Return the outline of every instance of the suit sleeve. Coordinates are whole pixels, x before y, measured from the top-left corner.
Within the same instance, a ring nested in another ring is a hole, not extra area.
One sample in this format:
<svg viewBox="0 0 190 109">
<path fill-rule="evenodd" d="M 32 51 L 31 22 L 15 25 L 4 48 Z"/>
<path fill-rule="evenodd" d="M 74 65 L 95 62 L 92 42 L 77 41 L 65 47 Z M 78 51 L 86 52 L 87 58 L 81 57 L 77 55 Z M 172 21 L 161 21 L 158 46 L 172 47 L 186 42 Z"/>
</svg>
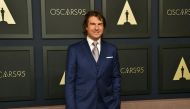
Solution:
<svg viewBox="0 0 190 109">
<path fill-rule="evenodd" d="M 66 74 L 66 78 L 65 83 L 66 81 L 65 87 L 65 91 L 66 105 L 66 109 L 76 109 L 75 93 L 75 88 L 76 68 L 77 64 L 76 66 L 76 52 L 74 48 L 70 47 L 69 46 L 67 57 L 67 61 Z"/>
<path fill-rule="evenodd" d="M 113 92 L 115 100 L 115 108 L 112 109 L 120 109 L 120 94 L 121 80 L 120 69 L 119 71 L 120 67 L 119 62 L 117 49 L 116 48 L 115 52 L 114 56 L 115 54 L 113 69 L 113 74 L 112 78 L 113 86 Z"/>
</svg>

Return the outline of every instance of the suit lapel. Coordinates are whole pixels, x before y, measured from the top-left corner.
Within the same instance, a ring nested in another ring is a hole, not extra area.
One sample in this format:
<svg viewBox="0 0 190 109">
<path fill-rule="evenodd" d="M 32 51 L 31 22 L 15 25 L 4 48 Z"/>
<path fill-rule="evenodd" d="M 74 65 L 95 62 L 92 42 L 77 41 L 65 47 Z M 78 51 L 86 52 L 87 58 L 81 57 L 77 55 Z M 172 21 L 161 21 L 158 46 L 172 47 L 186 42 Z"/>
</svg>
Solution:
<svg viewBox="0 0 190 109">
<path fill-rule="evenodd" d="M 98 61 L 99 62 L 96 62 L 93 56 L 90 48 L 88 44 L 87 40 L 84 40 L 84 45 L 83 43 L 84 47 L 83 45 L 84 49 L 87 49 L 83 51 L 87 52 L 83 54 L 87 55 L 85 56 L 90 59 L 90 63 L 91 62 L 94 64 L 95 68 L 96 70 L 97 68 L 97 77 L 100 77 L 101 75 L 101 70 L 103 67 L 103 65 L 104 61 L 103 63 L 106 53 L 106 48 L 105 43 L 102 39 L 101 44 L 101 50 L 100 55 Z"/>
<path fill-rule="evenodd" d="M 87 50 L 83 50 L 87 52 L 85 53 L 88 58 L 89 56 L 90 62 L 93 62 L 93 64 L 96 64 L 96 62 L 93 56 L 90 48 L 88 43 L 86 39 L 84 41 L 84 49 L 85 49 Z"/>
<path fill-rule="evenodd" d="M 101 74 L 101 69 L 103 66 L 104 61 L 103 63 L 106 53 L 106 47 L 104 41 L 102 39 L 101 44 L 101 50 L 99 58 L 97 63 L 99 67 L 98 66 L 99 70 L 98 68 L 99 73 L 98 71 L 98 78 Z"/>
</svg>

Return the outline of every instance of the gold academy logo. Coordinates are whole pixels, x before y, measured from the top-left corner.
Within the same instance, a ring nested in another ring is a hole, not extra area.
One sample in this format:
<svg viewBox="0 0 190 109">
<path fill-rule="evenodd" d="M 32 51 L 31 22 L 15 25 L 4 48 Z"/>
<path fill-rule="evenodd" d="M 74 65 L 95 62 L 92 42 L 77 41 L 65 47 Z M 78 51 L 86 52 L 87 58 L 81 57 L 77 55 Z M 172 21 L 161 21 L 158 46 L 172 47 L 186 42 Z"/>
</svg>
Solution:
<svg viewBox="0 0 190 109">
<path fill-rule="evenodd" d="M 132 11 L 130 6 L 128 0 L 126 0 L 126 2 L 123 9 L 119 19 L 117 23 L 117 25 L 137 25 L 137 22 Z"/>
<path fill-rule="evenodd" d="M 185 61 L 183 57 L 182 57 L 177 69 L 177 70 L 173 79 L 174 80 L 190 80 L 190 73 L 187 66 Z"/>
<path fill-rule="evenodd" d="M 0 0 L 0 25 L 1 23 L 12 24 L 16 24 L 16 23 L 11 14 L 4 0 Z"/>
<path fill-rule="evenodd" d="M 65 73 L 64 71 L 62 78 L 60 82 L 60 85 L 65 85 Z"/>
</svg>

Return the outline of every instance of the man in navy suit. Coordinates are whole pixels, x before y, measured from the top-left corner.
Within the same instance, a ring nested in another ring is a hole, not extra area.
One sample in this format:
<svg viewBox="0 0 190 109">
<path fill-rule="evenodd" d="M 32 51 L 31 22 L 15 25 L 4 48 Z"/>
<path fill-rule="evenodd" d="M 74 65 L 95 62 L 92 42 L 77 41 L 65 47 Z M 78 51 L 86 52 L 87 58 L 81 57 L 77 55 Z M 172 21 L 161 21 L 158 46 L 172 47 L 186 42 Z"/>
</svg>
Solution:
<svg viewBox="0 0 190 109">
<path fill-rule="evenodd" d="M 102 40 L 102 37 L 106 23 L 105 19 L 102 14 L 96 11 L 89 11 L 85 16 L 83 24 L 83 33 L 85 34 L 86 38 L 79 42 L 72 45 L 68 48 L 68 55 L 67 59 L 66 78 L 65 93 L 66 101 L 66 108 L 69 109 L 120 109 L 120 83 L 121 79 L 119 67 L 117 48 L 113 45 L 109 43 Z"/>
</svg>

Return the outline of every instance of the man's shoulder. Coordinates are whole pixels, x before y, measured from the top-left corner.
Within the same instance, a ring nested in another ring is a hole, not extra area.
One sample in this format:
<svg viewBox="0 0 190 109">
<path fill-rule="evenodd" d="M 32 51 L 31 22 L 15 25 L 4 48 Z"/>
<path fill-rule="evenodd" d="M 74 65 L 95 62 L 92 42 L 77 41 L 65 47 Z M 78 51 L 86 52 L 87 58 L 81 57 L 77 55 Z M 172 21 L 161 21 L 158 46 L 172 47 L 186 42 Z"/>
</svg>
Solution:
<svg viewBox="0 0 190 109">
<path fill-rule="evenodd" d="M 71 49 L 75 49 L 79 48 L 83 43 L 84 45 L 85 40 L 83 38 L 83 40 L 76 42 L 68 46 L 70 47 L 67 48 Z"/>
<path fill-rule="evenodd" d="M 108 47 L 113 49 L 117 49 L 116 45 L 115 45 L 112 43 L 104 40 L 102 41 L 104 45 Z"/>
</svg>

